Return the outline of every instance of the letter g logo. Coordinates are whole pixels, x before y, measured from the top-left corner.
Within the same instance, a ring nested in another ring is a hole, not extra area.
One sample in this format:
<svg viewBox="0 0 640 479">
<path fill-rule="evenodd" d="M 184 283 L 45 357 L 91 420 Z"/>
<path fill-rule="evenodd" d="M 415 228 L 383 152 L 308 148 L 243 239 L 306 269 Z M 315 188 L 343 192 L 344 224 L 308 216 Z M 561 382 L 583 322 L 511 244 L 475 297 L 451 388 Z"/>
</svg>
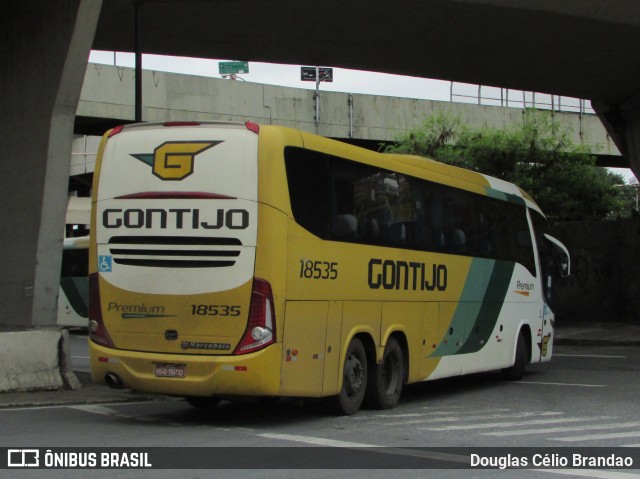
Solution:
<svg viewBox="0 0 640 479">
<path fill-rule="evenodd" d="M 220 141 L 186 141 L 182 142 L 166 142 L 155 148 L 153 154 L 130 154 L 135 158 L 151 166 L 153 174 L 162 180 L 177 181 L 184 179 L 193 173 L 195 156 L 212 147 L 222 142 Z"/>
</svg>

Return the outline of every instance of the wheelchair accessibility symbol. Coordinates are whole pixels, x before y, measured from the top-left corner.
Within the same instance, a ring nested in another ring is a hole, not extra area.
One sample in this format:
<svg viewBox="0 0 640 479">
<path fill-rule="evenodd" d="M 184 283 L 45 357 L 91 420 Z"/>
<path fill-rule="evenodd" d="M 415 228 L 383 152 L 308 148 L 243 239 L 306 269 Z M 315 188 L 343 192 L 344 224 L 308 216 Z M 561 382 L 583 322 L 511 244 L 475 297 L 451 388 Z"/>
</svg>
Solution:
<svg viewBox="0 0 640 479">
<path fill-rule="evenodd" d="M 100 255 L 98 259 L 98 268 L 100 272 L 111 272 L 112 270 L 112 256 L 108 255 Z"/>
</svg>

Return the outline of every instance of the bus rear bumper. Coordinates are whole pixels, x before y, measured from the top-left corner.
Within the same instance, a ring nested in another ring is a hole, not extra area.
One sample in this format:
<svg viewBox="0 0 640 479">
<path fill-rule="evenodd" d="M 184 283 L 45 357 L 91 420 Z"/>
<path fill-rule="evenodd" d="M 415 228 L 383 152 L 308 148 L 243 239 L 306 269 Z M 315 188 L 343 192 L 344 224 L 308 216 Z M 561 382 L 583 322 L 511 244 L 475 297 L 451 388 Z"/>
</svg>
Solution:
<svg viewBox="0 0 640 479">
<path fill-rule="evenodd" d="M 90 359 L 92 379 L 97 384 L 128 388 L 143 392 L 182 396 L 206 396 L 222 395 L 271 396 L 278 395 L 280 386 L 280 367 L 282 355 L 282 345 L 277 343 L 257 352 L 238 356 L 183 355 L 139 352 L 106 348 L 90 341 Z"/>
</svg>

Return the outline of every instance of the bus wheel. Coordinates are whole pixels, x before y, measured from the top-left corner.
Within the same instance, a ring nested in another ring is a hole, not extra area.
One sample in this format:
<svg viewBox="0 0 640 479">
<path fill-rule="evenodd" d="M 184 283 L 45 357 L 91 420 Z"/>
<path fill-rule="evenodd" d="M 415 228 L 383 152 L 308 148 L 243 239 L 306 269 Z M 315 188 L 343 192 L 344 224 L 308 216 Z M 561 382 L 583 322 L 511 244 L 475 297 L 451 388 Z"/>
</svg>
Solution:
<svg viewBox="0 0 640 479">
<path fill-rule="evenodd" d="M 363 401 L 366 390 L 367 378 L 367 361 L 365 349 L 360 339 L 353 338 L 347 350 L 343 369 L 342 388 L 340 393 L 335 399 L 335 405 L 339 413 L 347 415 L 354 414 L 360 407 Z"/>
<path fill-rule="evenodd" d="M 369 381 L 367 385 L 366 401 L 369 406 L 379 409 L 390 409 L 396 406 L 399 400 L 401 394 L 404 381 L 404 359 L 402 350 L 396 339 L 390 338 L 385 349 L 381 365 L 375 365 L 369 376 Z"/>
<path fill-rule="evenodd" d="M 207 397 L 202 397 L 190 396 L 185 398 L 186 402 L 197 409 L 205 410 L 212 409 L 220 403 L 221 399 L 215 396 Z"/>
<path fill-rule="evenodd" d="M 522 332 L 520 332 L 517 340 L 515 360 L 514 365 L 508 368 L 502 370 L 504 379 L 515 381 L 521 380 L 523 378 L 527 361 L 527 348 L 524 336 Z"/>
</svg>

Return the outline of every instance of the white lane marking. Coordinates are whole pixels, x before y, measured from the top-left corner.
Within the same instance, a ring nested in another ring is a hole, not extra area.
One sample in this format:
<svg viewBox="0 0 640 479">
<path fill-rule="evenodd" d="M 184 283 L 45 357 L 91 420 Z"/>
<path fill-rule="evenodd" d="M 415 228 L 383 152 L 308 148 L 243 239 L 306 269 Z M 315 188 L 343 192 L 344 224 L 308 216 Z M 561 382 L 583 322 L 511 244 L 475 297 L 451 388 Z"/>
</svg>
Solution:
<svg viewBox="0 0 640 479">
<path fill-rule="evenodd" d="M 496 408 L 492 409 L 477 410 L 457 411 L 431 411 L 426 414 L 432 415 L 436 415 L 457 414 L 476 414 L 480 413 L 499 412 L 506 412 L 511 410 L 507 408 Z M 423 408 L 426 409 L 428 408 Z"/>
<path fill-rule="evenodd" d="M 362 421 L 363 420 L 376 421 L 381 418 L 396 418 L 400 419 L 405 418 L 433 418 L 433 416 L 442 416 L 454 414 L 459 415 L 480 414 L 484 414 L 494 412 L 507 412 L 511 409 L 503 408 L 494 408 L 494 409 L 463 411 L 453 411 L 449 410 L 445 411 L 430 411 L 423 413 L 388 414 L 359 415 L 347 417 L 350 419 Z M 437 421 L 442 420 L 438 418 L 431 419 Z M 426 407 L 422 409 L 430 409 Z M 384 424 L 388 424 L 386 421 Z"/>
<path fill-rule="evenodd" d="M 463 455 L 437 452 L 425 450 L 425 451 L 410 449 L 390 447 L 377 445 L 315 437 L 285 434 L 269 433 L 256 434 L 265 438 L 297 442 L 321 446 L 360 449 L 364 448 L 373 452 L 385 454 L 397 455 L 439 460 L 458 463 L 469 464 L 470 459 L 467 455 Z"/>
<path fill-rule="evenodd" d="M 628 357 L 624 355 L 598 355 L 576 354 L 560 354 L 554 353 L 553 356 L 556 357 L 565 357 L 588 358 L 602 358 L 621 359 L 625 359 Z"/>
<path fill-rule="evenodd" d="M 434 417 L 425 417 L 418 419 L 390 422 L 379 422 L 379 424 L 384 424 L 390 426 L 419 424 L 427 422 L 431 424 L 435 423 L 452 422 L 475 420 L 512 419 L 519 418 L 562 415 L 565 413 L 559 412 L 547 412 L 527 412 L 507 414 L 486 414 L 474 416 L 449 416 L 433 418 Z"/>
<path fill-rule="evenodd" d="M 581 387 L 605 387 L 605 385 L 595 384 L 588 384 L 566 383 L 545 382 L 531 381 L 516 381 L 512 384 L 533 384 L 537 385 L 558 386 Z"/>
<path fill-rule="evenodd" d="M 555 441 L 569 442 L 582 441 L 592 440 L 607 439 L 612 439 L 632 437 L 640 437 L 640 431 L 634 431 L 630 432 L 611 433 L 603 434 L 599 434 L 576 436 L 557 438 L 549 438 Z"/>
<path fill-rule="evenodd" d="M 72 404 L 69 403 L 65 404 L 55 404 L 39 406 L 32 406 L 14 407 L 8 406 L 0 408 L 0 413 L 5 412 L 25 411 L 36 410 L 56 409 L 63 408 L 72 408 L 76 406 L 84 406 L 84 404 Z M 124 400 L 120 401 L 107 403 L 100 403 L 101 406 L 109 406 L 136 405 L 157 403 L 161 401 L 145 401 Z M 162 402 L 178 401 L 182 398 L 166 398 Z"/>
<path fill-rule="evenodd" d="M 169 426 L 183 426 L 183 424 L 176 422 L 166 422 L 161 418 L 150 416 L 133 415 L 120 412 L 110 408 L 99 405 L 74 405 L 69 408 L 89 413 L 136 421 L 146 423 L 162 423 Z M 230 429 L 221 428 L 220 431 L 227 431 Z"/>
<path fill-rule="evenodd" d="M 551 470 L 537 469 L 534 471 L 553 474 L 593 478 L 608 479 L 636 479 L 640 477 L 640 475 L 632 473 L 613 471 L 615 470 L 598 470 L 576 469 L 555 469 Z"/>
<path fill-rule="evenodd" d="M 288 434 L 270 433 L 262 433 L 257 435 L 264 438 L 275 439 L 286 441 L 298 442 L 320 446 L 354 448 L 372 448 L 385 447 L 377 445 L 344 441 L 322 438 Z"/>
<path fill-rule="evenodd" d="M 119 415 L 120 413 L 113 409 L 102 405 L 74 405 L 68 406 L 70 410 L 71 409 L 79 410 L 84 412 L 88 412 L 94 414 L 113 416 Z"/>
<path fill-rule="evenodd" d="M 428 420 L 432 422 L 451 422 L 463 420 L 467 421 L 469 420 L 502 419 L 531 417 L 548 416 L 556 416 L 565 414 L 560 412 L 543 411 L 545 412 L 526 412 L 506 414 L 486 414 L 474 416 L 454 416 L 435 418 L 429 418 Z"/>
<path fill-rule="evenodd" d="M 520 429 L 512 431 L 503 431 L 483 433 L 483 435 L 496 436 L 519 436 L 535 434 L 540 434 L 572 432 L 593 430 L 616 429 L 635 427 L 640 427 L 640 422 L 626 422 L 628 423 L 606 424 L 598 424 L 578 426 L 557 427 L 536 429 Z"/>
<path fill-rule="evenodd" d="M 297 442 L 314 445 L 333 447 L 341 447 L 358 449 L 365 448 L 372 452 L 387 454 L 425 458 L 465 464 L 469 464 L 470 458 L 466 455 L 462 455 L 429 451 L 424 451 L 412 449 L 385 447 L 376 445 L 305 436 L 273 433 L 263 433 L 256 436 L 277 440 Z M 542 473 L 604 479 L 638 479 L 640 475 L 609 470 L 556 469 L 529 469 L 536 472 Z"/>
<path fill-rule="evenodd" d="M 368 420 L 380 418 L 399 418 L 408 417 L 406 418 L 415 417 L 422 417 L 426 415 L 422 413 L 407 413 L 405 414 L 375 414 L 370 416 L 364 415 L 349 416 L 348 419 L 361 420 Z"/>
<path fill-rule="evenodd" d="M 500 428 L 535 425 L 542 424 L 552 424 L 587 421 L 593 421 L 605 419 L 616 419 L 609 416 L 597 416 L 595 417 L 561 418 L 523 421 L 516 421 L 474 424 L 469 424 L 434 427 L 423 427 L 418 429 L 437 431 L 460 430 L 478 429 L 487 428 Z"/>
</svg>

